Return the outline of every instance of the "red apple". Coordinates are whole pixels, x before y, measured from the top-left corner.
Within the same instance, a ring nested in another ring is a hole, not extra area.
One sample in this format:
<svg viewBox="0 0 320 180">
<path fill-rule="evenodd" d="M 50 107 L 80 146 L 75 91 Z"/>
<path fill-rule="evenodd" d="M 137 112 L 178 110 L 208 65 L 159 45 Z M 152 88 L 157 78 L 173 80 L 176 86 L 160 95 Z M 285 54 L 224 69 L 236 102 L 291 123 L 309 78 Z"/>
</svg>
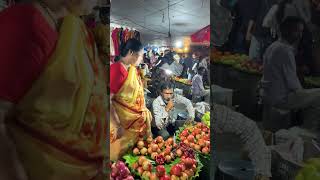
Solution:
<svg viewBox="0 0 320 180">
<path fill-rule="evenodd" d="M 171 145 L 173 145 L 174 139 L 173 141 L 173 137 L 172 139 L 171 137 L 167 139 L 167 143 Z"/>
<path fill-rule="evenodd" d="M 192 168 L 193 162 L 192 158 L 186 158 L 183 160 L 184 166 L 185 164 L 186 169 L 188 169 Z"/>
<path fill-rule="evenodd" d="M 174 175 L 180 177 L 181 176 L 181 172 L 182 170 L 180 166 L 175 165 L 171 168 L 170 173 L 172 175 Z"/>
<path fill-rule="evenodd" d="M 161 177 L 160 176 L 160 180 L 171 180 L 170 176 L 169 175 L 165 175 Z"/>
<path fill-rule="evenodd" d="M 167 147 L 164 152 L 165 155 L 169 155 L 171 152 L 172 148 L 168 147 Z"/>
<path fill-rule="evenodd" d="M 193 135 L 189 135 L 187 138 L 188 141 L 190 142 L 194 142 L 194 136 Z"/>
<path fill-rule="evenodd" d="M 187 137 L 189 134 L 187 130 L 183 130 L 181 133 L 181 135 Z"/>
<path fill-rule="evenodd" d="M 184 163 L 180 163 L 176 165 L 179 166 L 181 169 L 183 173 L 186 169 L 186 167 Z"/>
<path fill-rule="evenodd" d="M 162 136 L 158 136 L 156 139 L 157 144 L 158 143 L 162 143 L 163 141 L 163 137 Z"/>
<path fill-rule="evenodd" d="M 138 174 L 141 176 L 144 171 L 142 167 L 138 167 L 137 170 Z"/>
<path fill-rule="evenodd" d="M 204 147 L 202 150 L 202 153 L 207 154 L 209 153 L 209 148 L 208 147 Z"/>
<path fill-rule="evenodd" d="M 158 165 L 156 168 L 156 173 L 158 177 L 161 177 L 165 175 L 166 171 L 164 166 L 162 165 Z"/>
<path fill-rule="evenodd" d="M 194 130 L 195 134 L 200 134 L 201 133 L 201 129 L 197 128 Z"/>
</svg>

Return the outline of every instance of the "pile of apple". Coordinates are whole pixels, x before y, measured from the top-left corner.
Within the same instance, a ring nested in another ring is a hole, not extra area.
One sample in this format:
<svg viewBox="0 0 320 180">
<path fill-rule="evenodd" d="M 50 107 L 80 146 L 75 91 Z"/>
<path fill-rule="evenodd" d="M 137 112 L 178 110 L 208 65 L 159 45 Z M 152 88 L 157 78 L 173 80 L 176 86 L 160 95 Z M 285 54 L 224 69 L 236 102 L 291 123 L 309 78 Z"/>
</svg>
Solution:
<svg viewBox="0 0 320 180">
<path fill-rule="evenodd" d="M 260 64 L 254 61 L 250 61 L 252 60 L 248 61 L 245 61 L 240 64 L 240 68 L 246 71 L 251 72 L 262 73 L 263 69 L 263 66 Z"/>
<path fill-rule="evenodd" d="M 130 174 L 130 170 L 128 168 L 125 164 L 125 163 L 121 161 L 117 161 L 117 162 L 112 164 L 111 167 L 111 172 L 110 177 L 111 175 L 110 179 L 113 180 L 134 180 L 133 176 Z"/>
<path fill-rule="evenodd" d="M 172 166 L 170 171 L 171 179 L 172 180 L 187 180 L 194 176 L 194 175 L 197 170 L 197 165 L 196 167 L 197 162 L 195 159 L 189 158 L 182 158 L 180 163 L 177 164 Z"/>
<path fill-rule="evenodd" d="M 208 155 L 210 152 L 210 130 L 208 126 L 207 126 L 203 123 L 198 123 L 194 126 L 189 126 L 182 130 L 179 136 L 179 137 L 181 141 L 182 142 L 193 149 L 206 155 Z M 181 153 L 178 148 L 177 153 L 178 155 L 178 157 Z"/>
<path fill-rule="evenodd" d="M 136 146 L 133 150 L 133 154 L 137 156 L 140 155 L 146 156 L 150 156 L 151 159 L 156 161 L 158 165 L 159 164 L 170 163 L 175 157 L 173 153 L 172 154 L 172 149 L 177 146 L 174 142 L 173 138 L 168 138 L 165 142 L 164 139 L 160 136 L 156 137 L 158 138 L 153 139 L 152 137 L 148 137 L 145 141 L 141 139 L 138 141 Z"/>
<path fill-rule="evenodd" d="M 132 169 L 134 169 L 137 173 L 138 175 L 144 179 L 156 180 L 158 176 L 154 173 L 152 173 L 153 166 L 152 165 L 150 160 L 149 160 L 144 156 L 140 156 L 137 162 L 136 162 L 132 165 Z"/>
</svg>

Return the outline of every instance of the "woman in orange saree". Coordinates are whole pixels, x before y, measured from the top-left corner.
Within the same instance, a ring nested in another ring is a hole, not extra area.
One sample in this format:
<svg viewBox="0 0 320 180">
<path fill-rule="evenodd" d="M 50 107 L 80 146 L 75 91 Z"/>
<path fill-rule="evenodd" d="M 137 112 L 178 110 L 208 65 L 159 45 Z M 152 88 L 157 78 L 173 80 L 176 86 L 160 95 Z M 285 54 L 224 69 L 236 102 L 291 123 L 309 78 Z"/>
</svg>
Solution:
<svg viewBox="0 0 320 180">
<path fill-rule="evenodd" d="M 115 63 L 110 66 L 110 82 L 111 106 L 110 111 L 111 115 L 110 132 L 110 153 L 110 160 L 114 161 L 120 159 L 137 141 L 140 138 L 151 135 L 151 129 L 150 125 L 152 118 L 150 111 L 146 108 L 144 96 L 144 89 L 142 81 L 136 67 L 143 60 L 143 47 L 139 40 L 133 39 L 129 39 L 123 46 L 121 49 L 121 55 L 122 57 L 119 62 Z"/>
<path fill-rule="evenodd" d="M 18 62 L 25 62 L 25 70 L 36 68 L 28 64 L 36 65 L 40 69 L 38 75 L 33 77 L 26 86 L 24 93 L 14 93 L 18 87 L 15 83 L 21 81 L 26 77 L 10 76 L 2 76 L 0 80 L 1 86 L 1 104 L 11 104 L 12 116 L 6 118 L 6 126 L 15 146 L 20 161 L 27 177 L 16 179 L 45 180 L 102 180 L 107 178 L 102 176 L 103 161 L 107 153 L 106 145 L 107 123 L 106 119 L 108 110 L 106 93 L 107 89 L 105 69 L 98 57 L 93 36 L 87 30 L 85 25 L 78 16 L 89 11 L 92 5 L 86 2 L 94 3 L 86 0 L 76 1 L 71 0 L 66 2 L 67 9 L 70 13 L 64 17 L 59 27 L 58 36 L 51 54 L 46 62 L 37 61 L 40 57 L 35 56 L 42 47 L 41 41 L 24 42 L 32 47 L 23 47 L 30 50 L 29 56 L 25 56 L 26 62 L 15 55 L 5 53 L 4 57 L 1 61 L 1 65 L 11 65 Z M 19 30 L 34 34 L 39 38 L 47 36 L 43 32 L 31 31 L 27 29 Z M 32 5 L 23 5 L 31 12 L 40 14 L 37 9 L 33 9 Z M 7 38 L 8 46 L 16 43 Z M 5 66 L 11 70 L 15 70 L 13 66 Z M 2 73 L 7 73 L 6 69 L 1 68 Z M 47 7 L 42 3 L 44 12 Z M 44 23 L 39 28 L 48 25 Z M 36 18 L 43 18 L 39 14 Z M 24 76 L 31 76 L 27 72 Z M 1 116 L 5 111 L 0 111 Z"/>
</svg>

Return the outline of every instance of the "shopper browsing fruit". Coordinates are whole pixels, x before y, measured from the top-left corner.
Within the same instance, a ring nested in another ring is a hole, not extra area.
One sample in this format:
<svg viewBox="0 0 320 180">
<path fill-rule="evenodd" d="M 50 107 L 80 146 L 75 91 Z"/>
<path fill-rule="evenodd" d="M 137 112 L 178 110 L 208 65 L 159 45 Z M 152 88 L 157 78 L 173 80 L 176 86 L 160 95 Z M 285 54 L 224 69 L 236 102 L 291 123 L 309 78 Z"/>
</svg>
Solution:
<svg viewBox="0 0 320 180">
<path fill-rule="evenodd" d="M 121 59 L 110 66 L 110 94 L 111 104 L 110 139 L 110 147 L 112 147 L 112 151 L 110 151 L 110 160 L 118 160 L 132 146 L 137 142 L 139 137 L 147 136 L 151 136 L 151 129 L 150 125 L 152 117 L 150 111 L 146 108 L 144 96 L 144 89 L 141 77 L 137 71 L 136 67 L 143 61 L 143 47 L 140 41 L 134 39 L 130 39 L 121 47 Z"/>
<path fill-rule="evenodd" d="M 166 81 L 161 84 L 160 88 L 160 92 L 161 92 L 160 96 L 155 99 L 153 103 L 153 111 L 154 119 L 152 122 L 152 128 L 154 135 L 159 135 L 166 139 L 171 135 L 173 135 L 173 134 L 178 127 L 175 126 L 175 122 L 177 118 L 177 109 L 175 108 L 175 104 L 184 104 L 186 107 L 189 115 L 188 120 L 194 121 L 195 111 L 193 107 L 192 102 L 188 99 L 180 95 L 176 94 L 174 94 L 174 88 L 173 83 L 169 82 Z"/>
</svg>

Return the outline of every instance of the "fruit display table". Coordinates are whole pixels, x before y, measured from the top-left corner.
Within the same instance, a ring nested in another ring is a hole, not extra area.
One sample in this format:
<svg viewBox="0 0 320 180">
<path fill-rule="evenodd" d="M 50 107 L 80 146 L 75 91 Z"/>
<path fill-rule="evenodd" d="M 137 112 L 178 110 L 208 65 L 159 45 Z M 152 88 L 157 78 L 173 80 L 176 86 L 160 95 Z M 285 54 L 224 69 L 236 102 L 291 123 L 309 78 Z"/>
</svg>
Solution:
<svg viewBox="0 0 320 180">
<path fill-rule="evenodd" d="M 191 87 L 192 85 L 190 80 L 178 78 L 176 76 L 174 79 L 176 88 L 182 89 L 183 91 L 183 95 L 186 97 L 190 97 L 191 95 Z"/>
<path fill-rule="evenodd" d="M 232 67 L 232 66 L 217 63 L 213 63 L 213 72 L 211 73 L 212 77 L 213 83 L 224 88 L 233 89 L 233 94 L 232 99 L 233 105 L 239 105 L 239 111 L 249 117 L 253 119 L 257 119 L 258 114 L 257 113 L 257 90 L 258 84 L 261 78 L 261 76 L 257 74 L 253 73 L 247 73 L 238 69 Z"/>
<path fill-rule="evenodd" d="M 127 154 L 123 156 L 122 160 L 115 162 L 111 165 L 111 180 L 123 179 L 128 180 L 136 179 L 149 180 L 198 180 L 210 179 L 208 175 L 209 174 L 208 170 L 210 157 L 210 127 L 203 123 L 199 123 L 195 124 L 189 124 L 182 127 L 177 131 L 175 137 L 172 137 L 165 140 L 160 136 L 155 138 L 149 137 L 144 139 L 140 138 L 134 148 L 130 150 Z M 205 169 L 203 165 L 207 166 Z"/>
<path fill-rule="evenodd" d="M 258 91 L 257 90 L 259 82 L 262 77 L 262 65 L 250 60 L 248 56 L 244 55 L 233 55 L 229 53 L 224 54 L 220 52 L 214 52 L 211 60 L 213 64 L 211 71 L 211 79 L 213 83 L 222 87 L 225 88 L 233 89 L 233 105 L 238 105 L 240 112 L 252 119 L 259 120 L 260 118 L 257 102 Z M 306 77 L 304 87 L 307 88 L 320 88 L 320 77 Z"/>
</svg>

